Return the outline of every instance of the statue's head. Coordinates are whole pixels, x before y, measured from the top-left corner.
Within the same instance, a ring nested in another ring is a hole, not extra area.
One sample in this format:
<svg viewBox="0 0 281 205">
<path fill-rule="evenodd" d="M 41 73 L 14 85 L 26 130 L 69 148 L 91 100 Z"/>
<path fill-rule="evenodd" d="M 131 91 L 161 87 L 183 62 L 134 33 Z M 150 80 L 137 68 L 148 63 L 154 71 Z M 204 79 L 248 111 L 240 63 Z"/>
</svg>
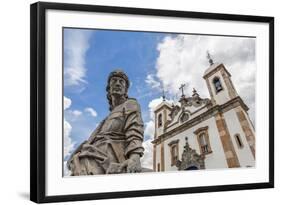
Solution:
<svg viewBox="0 0 281 205">
<path fill-rule="evenodd" d="M 113 96 L 117 98 L 123 98 L 127 99 L 128 98 L 127 91 L 128 93 L 129 84 L 129 80 L 126 74 L 122 70 L 118 69 L 113 71 L 109 74 L 109 76 L 107 81 L 107 85 L 106 89 L 107 93 L 107 98 L 109 102 L 110 108 L 110 112 L 112 109 L 112 98 Z"/>
</svg>

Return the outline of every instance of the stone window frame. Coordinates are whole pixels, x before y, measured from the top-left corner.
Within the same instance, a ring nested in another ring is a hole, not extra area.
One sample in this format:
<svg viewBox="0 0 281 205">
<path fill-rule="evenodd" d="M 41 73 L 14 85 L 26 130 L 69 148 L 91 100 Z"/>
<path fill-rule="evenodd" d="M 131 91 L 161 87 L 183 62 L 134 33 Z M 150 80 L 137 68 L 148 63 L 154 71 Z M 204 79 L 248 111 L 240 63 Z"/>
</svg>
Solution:
<svg viewBox="0 0 281 205">
<path fill-rule="evenodd" d="M 160 113 L 157 118 L 158 123 L 157 121 L 158 128 L 162 127 L 163 123 L 163 118 L 162 113 Z"/>
<path fill-rule="evenodd" d="M 224 90 L 220 77 L 216 76 L 212 79 L 212 83 L 214 87 L 216 94 Z M 217 80 L 218 80 L 220 84 L 221 88 L 222 89 L 218 90 L 217 89 L 215 82 Z"/>
<path fill-rule="evenodd" d="M 243 149 L 244 148 L 244 144 L 241 138 L 241 135 L 238 133 L 237 132 L 234 136 L 237 146 L 239 149 Z"/>
<path fill-rule="evenodd" d="M 211 147 L 208 131 L 208 126 L 206 126 L 204 127 L 198 128 L 198 129 L 194 131 L 194 133 L 197 137 L 198 145 L 199 145 L 200 153 L 203 155 L 211 154 L 213 152 Z M 207 145 L 207 152 L 204 152 L 203 147 L 202 143 L 201 145 L 200 135 L 201 137 L 203 133 L 204 134 L 206 143 Z"/>
<path fill-rule="evenodd" d="M 179 158 L 179 139 L 175 140 L 172 141 L 168 144 L 170 148 L 170 154 L 171 162 L 171 166 L 175 166 L 177 162 L 177 161 Z M 173 153 L 174 148 L 176 151 L 176 156 L 174 156 L 174 151 Z"/>
</svg>

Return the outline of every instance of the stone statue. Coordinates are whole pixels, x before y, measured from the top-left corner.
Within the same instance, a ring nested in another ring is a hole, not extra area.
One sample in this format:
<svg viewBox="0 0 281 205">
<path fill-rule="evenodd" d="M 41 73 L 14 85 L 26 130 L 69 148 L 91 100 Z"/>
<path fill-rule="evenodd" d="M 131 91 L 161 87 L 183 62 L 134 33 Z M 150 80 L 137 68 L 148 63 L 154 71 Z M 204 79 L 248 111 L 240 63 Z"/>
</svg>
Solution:
<svg viewBox="0 0 281 205">
<path fill-rule="evenodd" d="M 67 163 L 68 168 L 71 172 L 71 176 L 122 173 L 126 173 L 141 172 L 142 168 L 141 167 L 140 158 L 143 154 L 144 150 L 142 146 L 144 129 L 140 107 L 136 99 L 128 97 L 129 80 L 126 74 L 121 70 L 116 70 L 111 72 L 108 78 L 106 90 L 110 113 L 100 124 L 85 142 L 80 145 L 71 155 Z"/>
</svg>

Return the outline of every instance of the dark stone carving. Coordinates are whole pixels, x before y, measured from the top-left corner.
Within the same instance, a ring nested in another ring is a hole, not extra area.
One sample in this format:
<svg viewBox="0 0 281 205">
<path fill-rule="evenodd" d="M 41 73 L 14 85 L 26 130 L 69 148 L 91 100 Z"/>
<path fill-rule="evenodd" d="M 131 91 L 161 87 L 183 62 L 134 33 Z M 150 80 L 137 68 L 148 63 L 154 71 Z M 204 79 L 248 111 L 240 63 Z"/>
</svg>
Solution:
<svg viewBox="0 0 281 205">
<path fill-rule="evenodd" d="M 179 112 L 181 110 L 179 106 L 177 104 L 176 106 L 172 105 L 172 109 L 170 114 L 169 115 L 173 121 L 174 118 Z"/>
<path fill-rule="evenodd" d="M 185 112 L 181 115 L 180 120 L 182 122 L 184 122 L 188 120 L 189 118 L 189 114 Z"/>
<path fill-rule="evenodd" d="M 200 96 L 194 88 L 193 87 L 193 92 L 192 97 L 191 97 L 188 99 L 190 103 L 189 102 L 190 106 L 199 107 L 203 105 L 203 104 L 207 105 L 206 104 L 210 103 L 210 99 L 206 98 L 204 99 L 203 100 Z"/>
<path fill-rule="evenodd" d="M 177 161 L 176 165 L 179 171 L 180 170 L 190 170 L 205 169 L 205 163 L 204 161 L 205 157 L 204 155 L 200 155 L 195 152 L 197 151 L 189 147 L 188 139 L 186 136 L 186 143 L 184 147 L 184 150 L 182 154 L 182 159 Z"/>
<path fill-rule="evenodd" d="M 190 116 L 191 113 L 187 113 L 185 108 L 193 106 L 197 108 L 198 107 L 205 105 L 210 106 L 208 107 L 212 106 L 211 104 L 211 100 L 207 98 L 203 99 L 200 96 L 194 88 L 192 97 L 187 97 L 183 94 L 180 99 L 179 101 L 181 105 L 181 107 L 177 105 L 172 105 L 171 113 L 169 115 L 171 119 L 169 121 L 168 119 L 167 125 L 171 123 L 180 111 L 182 110 L 183 114 L 180 117 L 180 121 L 183 122 L 189 120 Z"/>
<path fill-rule="evenodd" d="M 79 146 L 72 154 L 67 164 L 72 176 L 75 175 L 84 175 L 107 174 L 115 173 L 136 172 L 146 171 L 148 170 L 141 167 L 140 158 L 143 154 L 144 150 L 142 146 L 144 127 L 141 115 L 141 109 L 136 99 L 127 97 L 127 94 L 129 86 L 129 80 L 126 74 L 120 70 L 115 70 L 109 74 L 106 89 L 110 113 L 100 124 L 86 141 Z"/>
</svg>

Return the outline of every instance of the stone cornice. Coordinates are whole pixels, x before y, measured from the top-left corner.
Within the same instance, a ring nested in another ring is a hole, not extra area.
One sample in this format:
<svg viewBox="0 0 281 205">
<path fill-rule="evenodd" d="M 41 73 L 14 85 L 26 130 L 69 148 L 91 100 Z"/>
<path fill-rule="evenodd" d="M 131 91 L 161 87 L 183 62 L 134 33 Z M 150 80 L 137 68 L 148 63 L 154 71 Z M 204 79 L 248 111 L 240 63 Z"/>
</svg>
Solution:
<svg viewBox="0 0 281 205">
<path fill-rule="evenodd" d="M 192 127 L 210 118 L 215 116 L 215 114 L 220 113 L 224 113 L 236 107 L 240 106 L 246 111 L 249 109 L 242 99 L 238 96 L 238 97 L 232 99 L 224 104 L 220 105 L 215 105 L 205 112 L 190 120 L 177 127 L 162 134 L 152 141 L 153 144 L 158 144 Z"/>
<path fill-rule="evenodd" d="M 171 146 L 178 143 L 179 141 L 179 139 L 171 141 L 168 145 Z"/>
<path fill-rule="evenodd" d="M 169 109 L 170 111 L 172 108 L 165 104 L 162 105 L 162 106 L 154 110 L 154 113 L 158 113 L 157 112 L 165 107 Z"/>
<path fill-rule="evenodd" d="M 201 111 L 206 108 L 208 108 L 208 105 L 210 104 L 207 104 L 205 105 L 199 109 L 198 109 L 191 113 L 190 110 L 189 111 L 187 106 L 187 110 L 181 112 L 185 112 L 187 111 L 190 115 L 191 116 Z M 170 128 L 176 124 L 179 123 L 180 120 L 179 119 L 182 114 L 182 113 L 180 114 L 178 119 L 175 120 L 177 121 L 171 121 L 167 124 L 165 130 L 166 128 L 166 130 Z"/>
<path fill-rule="evenodd" d="M 196 135 L 203 131 L 204 131 L 208 130 L 208 126 L 206 126 L 204 127 L 199 128 L 193 132 L 195 133 L 193 134 L 197 134 Z"/>
<path fill-rule="evenodd" d="M 204 74 L 203 78 L 206 79 L 212 75 L 213 74 L 217 72 L 218 70 L 223 69 L 224 69 L 229 76 L 231 76 L 231 75 L 225 67 L 224 64 L 220 63 L 218 66 L 209 72 L 205 74 Z"/>
</svg>

